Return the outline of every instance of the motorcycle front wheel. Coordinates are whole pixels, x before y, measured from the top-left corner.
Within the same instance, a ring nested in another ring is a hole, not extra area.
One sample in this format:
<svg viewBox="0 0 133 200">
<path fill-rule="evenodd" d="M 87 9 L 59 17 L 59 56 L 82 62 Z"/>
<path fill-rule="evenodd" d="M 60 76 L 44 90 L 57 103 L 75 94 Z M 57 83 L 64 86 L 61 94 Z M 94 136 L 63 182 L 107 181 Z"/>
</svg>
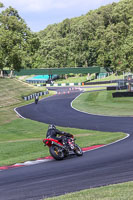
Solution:
<svg viewBox="0 0 133 200">
<path fill-rule="evenodd" d="M 49 148 L 50 153 L 54 159 L 59 160 L 63 160 L 64 156 L 64 153 L 60 147 L 53 145 Z"/>
<path fill-rule="evenodd" d="M 83 154 L 83 152 L 81 148 L 76 144 L 75 143 L 74 153 L 78 156 L 82 156 Z"/>
</svg>

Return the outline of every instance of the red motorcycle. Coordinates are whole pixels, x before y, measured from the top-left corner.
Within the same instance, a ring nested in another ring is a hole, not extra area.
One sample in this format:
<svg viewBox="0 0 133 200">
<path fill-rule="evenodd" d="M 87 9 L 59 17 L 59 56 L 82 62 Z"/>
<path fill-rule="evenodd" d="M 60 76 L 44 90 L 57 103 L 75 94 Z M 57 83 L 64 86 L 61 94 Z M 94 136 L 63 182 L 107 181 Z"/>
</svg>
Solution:
<svg viewBox="0 0 133 200">
<path fill-rule="evenodd" d="M 62 142 L 60 142 L 57 140 L 52 138 L 48 138 L 44 139 L 43 140 L 44 145 L 49 147 L 49 151 L 52 157 L 57 160 L 62 160 L 66 157 L 72 154 L 76 154 L 78 156 L 82 156 L 83 154 L 83 152 L 81 148 L 76 144 L 75 145 L 75 140 L 73 136 L 71 137 L 62 136 L 60 137 Z"/>
</svg>

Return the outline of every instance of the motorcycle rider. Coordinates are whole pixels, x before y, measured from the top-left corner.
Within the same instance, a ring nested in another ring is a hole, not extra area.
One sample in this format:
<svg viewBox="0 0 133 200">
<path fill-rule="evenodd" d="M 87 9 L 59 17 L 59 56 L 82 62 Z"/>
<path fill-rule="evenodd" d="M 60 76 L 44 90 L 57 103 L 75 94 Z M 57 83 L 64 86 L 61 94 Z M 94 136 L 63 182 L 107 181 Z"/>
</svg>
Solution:
<svg viewBox="0 0 133 200">
<path fill-rule="evenodd" d="M 39 100 L 39 96 L 37 95 L 35 95 L 35 104 L 37 104 Z"/>
<path fill-rule="evenodd" d="M 57 129 L 56 130 L 56 126 L 52 124 L 53 125 L 49 125 L 48 130 L 46 136 L 48 138 L 52 138 L 58 140 L 58 141 L 63 143 L 63 145 L 67 146 L 68 144 L 67 137 L 73 137 L 73 135 L 68 133 L 63 132 Z M 64 136 L 62 137 L 57 137 L 57 135 Z"/>
</svg>

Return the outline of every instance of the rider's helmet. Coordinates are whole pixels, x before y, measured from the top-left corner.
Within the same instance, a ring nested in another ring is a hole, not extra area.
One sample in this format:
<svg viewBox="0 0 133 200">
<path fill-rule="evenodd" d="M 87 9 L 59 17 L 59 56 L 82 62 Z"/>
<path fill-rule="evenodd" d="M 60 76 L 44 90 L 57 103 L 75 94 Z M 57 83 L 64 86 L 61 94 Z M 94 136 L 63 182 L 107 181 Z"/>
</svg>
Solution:
<svg viewBox="0 0 133 200">
<path fill-rule="evenodd" d="M 55 125 L 51 124 L 52 125 L 49 125 L 48 129 L 56 129 Z"/>
</svg>

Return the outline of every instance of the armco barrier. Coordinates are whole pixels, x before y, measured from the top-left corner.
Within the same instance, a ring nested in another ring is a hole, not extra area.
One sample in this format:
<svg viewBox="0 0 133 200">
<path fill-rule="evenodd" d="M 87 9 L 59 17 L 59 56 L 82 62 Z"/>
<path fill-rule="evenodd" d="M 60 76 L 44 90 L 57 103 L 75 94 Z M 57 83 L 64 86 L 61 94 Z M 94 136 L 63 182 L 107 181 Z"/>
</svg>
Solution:
<svg viewBox="0 0 133 200">
<path fill-rule="evenodd" d="M 50 92 L 47 91 L 43 91 L 45 92 L 37 92 L 31 95 L 29 95 L 22 98 L 27 101 L 32 99 L 36 96 L 35 95 L 41 96 L 46 95 Z"/>
<path fill-rule="evenodd" d="M 84 85 L 95 85 L 104 84 L 117 83 L 119 81 L 117 80 L 112 80 L 110 81 L 102 81 L 90 82 L 86 81 L 85 80 Z"/>
</svg>

